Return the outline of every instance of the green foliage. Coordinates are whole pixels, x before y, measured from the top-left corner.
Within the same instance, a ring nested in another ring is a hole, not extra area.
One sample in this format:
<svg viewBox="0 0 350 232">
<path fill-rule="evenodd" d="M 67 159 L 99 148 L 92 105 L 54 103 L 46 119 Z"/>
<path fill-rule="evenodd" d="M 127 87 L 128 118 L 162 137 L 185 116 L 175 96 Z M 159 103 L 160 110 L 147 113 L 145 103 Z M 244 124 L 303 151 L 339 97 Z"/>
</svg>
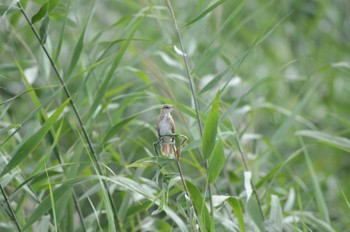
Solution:
<svg viewBox="0 0 350 232">
<path fill-rule="evenodd" d="M 18 147 L 18 149 L 13 151 L 12 159 L 9 162 L 3 169 L 1 173 L 0 172 L 0 176 L 3 176 L 9 172 L 25 159 L 39 144 L 51 128 L 57 121 L 59 117 L 68 103 L 69 103 L 70 99 L 67 99 L 48 119 L 36 133 L 30 137 Z"/>
<path fill-rule="evenodd" d="M 350 87 L 349 39 L 349 4 L 347 0 L 327 1 L 228 1 L 224 0 L 202 1 L 133 1 L 33 0 L 23 1 L 3 0 L 0 4 L 0 219 L 0 231 L 244 231 L 345 231 L 350 227 L 348 222 L 350 187 L 348 179 L 350 142 L 349 101 Z M 173 116 L 176 126 L 175 143 L 179 157 L 156 156 L 158 135 L 155 126 L 161 106 L 166 103 L 174 105 Z"/>
<path fill-rule="evenodd" d="M 210 159 L 211 155 L 212 157 L 212 152 L 214 148 L 216 140 L 217 131 L 219 116 L 219 108 L 220 92 L 218 92 L 214 100 L 210 111 L 205 122 L 204 130 L 203 134 L 202 143 L 202 151 L 205 159 Z"/>
<path fill-rule="evenodd" d="M 201 193 L 196 187 L 196 186 L 191 183 L 190 181 L 186 181 L 186 183 L 188 187 L 191 199 L 193 199 L 193 204 L 197 214 L 199 218 L 201 231 L 210 231 L 211 227 L 211 219 L 209 213 L 209 212 L 206 206 L 205 201 Z"/>
<path fill-rule="evenodd" d="M 223 140 L 219 139 L 213 151 L 213 154 L 210 159 L 209 164 L 208 173 L 209 171 L 208 178 L 209 183 L 214 183 L 220 174 L 221 171 L 224 166 L 225 162 L 225 158 L 223 146 L 222 141 Z"/>
</svg>

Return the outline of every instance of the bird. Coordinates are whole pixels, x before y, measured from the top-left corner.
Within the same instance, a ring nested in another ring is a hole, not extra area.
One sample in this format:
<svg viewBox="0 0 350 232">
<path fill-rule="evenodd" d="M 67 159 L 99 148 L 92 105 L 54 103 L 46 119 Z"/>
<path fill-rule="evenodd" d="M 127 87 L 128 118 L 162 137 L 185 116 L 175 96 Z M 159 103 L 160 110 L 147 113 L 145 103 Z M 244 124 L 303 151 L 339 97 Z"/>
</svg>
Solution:
<svg viewBox="0 0 350 232">
<path fill-rule="evenodd" d="M 162 154 L 166 156 L 172 155 L 175 154 L 174 145 L 174 139 L 173 137 L 165 136 L 164 135 L 170 135 L 175 134 L 175 124 L 173 119 L 170 113 L 174 108 L 175 107 L 169 104 L 166 104 L 162 106 L 160 114 L 158 117 L 157 122 L 157 127 L 158 135 L 160 140 L 160 149 Z M 160 139 L 163 135 L 164 136 L 162 139 Z"/>
</svg>

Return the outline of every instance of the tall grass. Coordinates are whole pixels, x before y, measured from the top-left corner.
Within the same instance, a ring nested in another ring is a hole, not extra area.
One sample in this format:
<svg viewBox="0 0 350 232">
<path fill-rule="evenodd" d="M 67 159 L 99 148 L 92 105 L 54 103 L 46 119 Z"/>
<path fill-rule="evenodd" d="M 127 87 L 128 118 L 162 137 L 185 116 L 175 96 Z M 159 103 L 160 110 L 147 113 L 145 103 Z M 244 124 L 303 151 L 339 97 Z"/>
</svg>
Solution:
<svg viewBox="0 0 350 232">
<path fill-rule="evenodd" d="M 348 114 L 349 74 L 349 16 L 346 11 L 350 6 L 346 0 L 309 2 L 245 1 L 55 1 L 6 1 L 0 3 L 0 38 L 1 42 L 0 71 L 0 185 L 1 194 L 0 231 L 6 231 L 299 231 L 346 231 L 350 225 L 346 216 L 349 212 L 348 156 L 350 147 Z M 177 134 L 188 136 L 188 142 L 181 145 L 180 137 L 176 138 L 179 158 L 157 156 L 152 144 L 158 140 L 154 123 L 164 102 L 176 105 L 173 113 Z"/>
</svg>

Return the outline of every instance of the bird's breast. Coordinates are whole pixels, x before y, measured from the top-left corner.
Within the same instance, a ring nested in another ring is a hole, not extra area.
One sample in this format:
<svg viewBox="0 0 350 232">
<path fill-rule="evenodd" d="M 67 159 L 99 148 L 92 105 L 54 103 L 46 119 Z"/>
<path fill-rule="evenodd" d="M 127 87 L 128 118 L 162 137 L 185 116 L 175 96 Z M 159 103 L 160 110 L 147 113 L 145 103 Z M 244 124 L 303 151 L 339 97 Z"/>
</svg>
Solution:
<svg viewBox="0 0 350 232">
<path fill-rule="evenodd" d="M 172 134 L 172 129 L 170 121 L 170 118 L 166 116 L 165 116 L 161 118 L 160 119 L 158 127 L 159 129 L 159 134 L 162 135 Z"/>
</svg>

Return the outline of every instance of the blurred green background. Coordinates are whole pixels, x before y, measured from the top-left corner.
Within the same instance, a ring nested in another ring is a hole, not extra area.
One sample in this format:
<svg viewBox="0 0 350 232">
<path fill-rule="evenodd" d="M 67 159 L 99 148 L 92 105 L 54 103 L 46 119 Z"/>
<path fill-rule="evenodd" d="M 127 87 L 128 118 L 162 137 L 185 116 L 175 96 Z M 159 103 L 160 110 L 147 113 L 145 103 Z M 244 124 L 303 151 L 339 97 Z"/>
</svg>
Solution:
<svg viewBox="0 0 350 232">
<path fill-rule="evenodd" d="M 20 2 L 40 37 L 40 42 L 35 36 L 15 1 L 1 0 L 0 7 L 0 169 L 2 171 L 24 141 L 35 136 L 46 116 L 50 115 L 68 98 L 40 44 L 44 44 L 71 95 L 91 140 L 104 172 L 108 176 L 118 176 L 134 181 L 130 186 L 147 186 L 160 199 L 165 188 L 156 181 L 158 167 L 127 168 L 128 164 L 155 155 L 152 143 L 157 140 L 155 123 L 162 104 L 169 103 L 176 107 L 173 113 L 177 132 L 190 138 L 182 154 L 181 162 L 184 174 L 200 191 L 208 203 L 208 195 L 205 188 L 206 176 L 201 150 L 201 137 L 182 52 L 186 53 L 203 124 L 207 116 L 217 91 L 221 89 L 218 135 L 222 137 L 226 161 L 218 179 L 212 187 L 212 194 L 238 197 L 243 206 L 244 220 L 248 231 L 258 230 L 252 223 L 245 205 L 244 166 L 239 147 L 252 174 L 265 218 L 264 226 L 267 231 L 277 231 L 283 227 L 283 231 L 350 231 L 349 213 L 350 135 L 350 2 L 345 0 L 327 1 L 323 0 L 247 1 L 171 1 L 185 51 L 181 51 L 174 24 L 165 1 L 93 1 L 89 0 L 61 1 L 26 0 Z M 89 176 L 95 173 L 80 125 L 71 107 L 67 106 L 53 128 L 58 138 L 41 140 L 38 146 L 23 156 L 16 168 L 0 178 L 1 186 L 10 199 L 19 223 L 23 228 L 42 198 L 50 195 L 46 167 L 49 171 L 52 190 L 76 176 L 87 180 L 74 185 L 87 229 L 108 231 L 105 215 L 96 216 L 94 209 L 104 211 L 103 196 L 98 182 L 90 181 Z M 157 208 L 151 198 L 141 197 L 130 188 L 118 185 L 111 189 L 124 229 L 128 231 L 176 231 L 181 230 L 166 213 L 151 215 Z M 63 230 L 83 230 L 80 222 L 74 225 L 78 218 L 70 198 L 67 209 L 57 207 L 57 224 L 54 223 L 52 210 L 48 210 L 36 220 L 37 227 Z M 236 215 L 228 209 L 227 202 L 215 208 L 215 226 L 216 230 L 239 231 Z M 183 191 L 181 182 L 165 190 L 169 198 L 166 204 L 178 214 L 179 202 L 177 198 Z M 5 205 L 0 214 L 0 228 L 10 232 L 14 227 Z M 273 218 L 271 211 L 273 196 L 278 196 L 282 218 Z M 175 164 L 170 163 L 163 174 L 164 180 L 177 171 Z M 60 164 L 55 157 L 56 148 L 66 165 Z M 275 221 L 280 220 L 282 227 L 268 227 Z M 44 175 L 36 181 L 29 179 L 40 174 Z M 3 194 L 0 201 L 6 202 Z"/>
</svg>

